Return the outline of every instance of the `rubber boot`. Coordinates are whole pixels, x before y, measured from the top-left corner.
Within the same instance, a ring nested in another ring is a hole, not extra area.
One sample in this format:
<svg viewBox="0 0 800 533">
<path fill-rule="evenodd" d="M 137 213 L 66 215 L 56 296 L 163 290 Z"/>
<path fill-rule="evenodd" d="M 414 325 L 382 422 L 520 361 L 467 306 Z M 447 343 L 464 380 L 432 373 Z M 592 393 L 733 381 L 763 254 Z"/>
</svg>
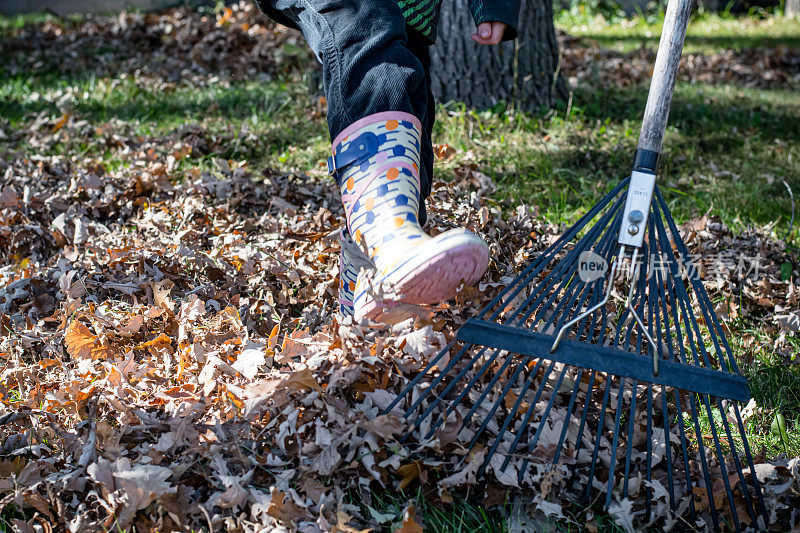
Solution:
<svg viewBox="0 0 800 533">
<path fill-rule="evenodd" d="M 354 293 L 359 273 L 362 269 L 370 270 L 374 270 L 374 266 L 352 239 L 346 226 L 340 230 L 339 235 L 340 252 L 339 261 L 339 276 L 340 280 L 339 291 L 339 313 L 344 317 L 354 315 Z"/>
<path fill-rule="evenodd" d="M 337 180 L 342 196 L 349 233 L 375 266 L 374 270 L 361 269 L 357 279 L 353 297 L 355 319 L 378 318 L 387 300 L 416 304 L 433 304 L 452 298 L 462 283 L 472 285 L 483 275 L 488 264 L 488 247 L 477 235 L 462 229 L 453 229 L 431 238 L 423 231 L 418 222 L 420 185 L 419 174 L 420 122 L 412 115 L 400 112 L 384 112 L 365 117 L 346 128 L 333 142 L 333 156 L 328 161 L 329 171 Z"/>
</svg>

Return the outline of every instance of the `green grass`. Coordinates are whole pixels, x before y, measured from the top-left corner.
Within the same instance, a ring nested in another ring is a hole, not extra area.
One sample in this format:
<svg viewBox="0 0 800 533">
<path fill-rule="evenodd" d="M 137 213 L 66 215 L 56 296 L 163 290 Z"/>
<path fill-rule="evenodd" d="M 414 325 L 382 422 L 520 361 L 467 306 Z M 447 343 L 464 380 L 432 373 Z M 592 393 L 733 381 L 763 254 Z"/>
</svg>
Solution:
<svg viewBox="0 0 800 533">
<path fill-rule="evenodd" d="M 437 163 L 437 177 L 444 180 L 465 153 L 475 153 L 480 169 L 494 178 L 499 186 L 497 197 L 536 204 L 553 220 L 572 221 L 629 171 L 647 92 L 644 87 L 576 92 L 569 114 L 562 104 L 548 120 L 522 114 L 477 112 L 454 105 L 438 107 L 435 142 L 450 144 L 459 151 L 451 161 Z M 800 193 L 800 131 L 795 118 L 800 115 L 800 98 L 790 90 L 760 90 L 727 86 L 678 84 L 662 160 L 661 186 L 667 193 L 673 213 L 680 221 L 697 216 L 711 208 L 732 226 L 740 228 L 752 222 L 765 223 L 780 218 L 785 229 L 792 211 L 783 181 Z M 323 117 L 310 118 L 313 99 L 305 83 L 283 80 L 268 82 L 243 81 L 204 87 L 180 86 L 167 92 L 126 79 L 117 83 L 89 78 L 78 80 L 53 75 L 9 78 L 0 84 L 0 114 L 18 128 L 42 111 L 55 118 L 61 115 L 54 103 L 68 90 L 77 95 L 71 103 L 76 116 L 98 124 L 114 119 L 127 123 L 142 135 L 162 135 L 189 123 L 202 123 L 209 132 L 246 128 L 255 138 L 236 138 L 211 155 L 232 159 L 248 159 L 252 165 L 280 166 L 307 173 L 318 173 L 328 150 L 327 131 Z M 65 138 L 50 150 L 58 154 L 79 150 L 89 157 L 114 159 L 102 144 L 75 147 Z"/>
<path fill-rule="evenodd" d="M 560 522 L 544 517 L 538 517 L 534 525 L 529 517 L 522 515 L 524 522 L 519 523 L 518 513 L 522 511 L 521 506 L 516 507 L 508 502 L 488 508 L 471 502 L 458 495 L 453 496 L 453 503 L 442 503 L 435 494 L 428 498 L 420 489 L 394 492 L 370 492 L 368 505 L 367 499 L 362 493 L 350 492 L 347 499 L 349 503 L 358 506 L 363 516 L 371 517 L 381 523 L 381 527 L 377 528 L 377 532 L 394 531 L 402 526 L 403 512 L 409 505 L 413 506 L 415 515 L 425 531 L 433 533 L 506 533 L 512 531 L 519 531 L 520 525 L 524 528 L 536 527 L 537 530 L 564 533 L 586 530 L 576 521 L 566 521 Z M 593 516 L 599 532 L 608 533 L 622 533 L 624 530 L 614 523 L 613 519 L 598 508 Z"/>
<path fill-rule="evenodd" d="M 450 504 L 433 505 L 431 499 L 425 497 L 420 490 L 404 491 L 394 492 L 371 493 L 370 504 L 366 504 L 366 499 L 362 494 L 351 493 L 349 501 L 360 508 L 362 515 L 372 518 L 383 526 L 376 531 L 394 531 L 402 526 L 403 512 L 409 505 L 413 506 L 416 519 L 423 522 L 425 532 L 469 533 L 477 531 L 489 533 L 505 533 L 508 529 L 505 519 L 506 514 L 500 508 L 488 509 L 459 499 Z"/>
<path fill-rule="evenodd" d="M 754 17 L 734 17 L 722 14 L 702 13 L 694 16 L 688 28 L 685 43 L 685 53 L 716 53 L 723 49 L 741 50 L 742 48 L 783 46 L 800 49 L 800 19 L 792 19 L 776 16 L 764 18 Z M 641 16 L 619 22 L 610 22 L 590 11 L 582 13 L 578 12 L 563 11 L 556 17 L 556 27 L 575 36 L 589 39 L 606 48 L 622 52 L 627 52 L 642 48 L 656 50 L 663 21 L 659 16 Z"/>
</svg>

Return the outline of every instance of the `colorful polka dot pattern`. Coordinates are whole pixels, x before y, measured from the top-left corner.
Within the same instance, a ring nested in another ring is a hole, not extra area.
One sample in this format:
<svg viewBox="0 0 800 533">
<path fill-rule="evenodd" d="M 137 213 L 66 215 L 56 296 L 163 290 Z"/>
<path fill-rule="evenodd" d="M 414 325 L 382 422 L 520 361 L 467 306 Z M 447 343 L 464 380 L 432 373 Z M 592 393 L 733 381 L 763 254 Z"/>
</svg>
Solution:
<svg viewBox="0 0 800 533">
<path fill-rule="evenodd" d="M 341 248 L 339 266 L 339 276 L 340 280 L 339 291 L 339 310 L 342 315 L 349 316 L 353 314 L 354 310 L 353 306 L 354 298 L 354 293 L 360 268 L 349 256 L 347 247 L 343 246 Z M 340 236 L 340 240 L 352 240 L 345 227 Z"/>
<path fill-rule="evenodd" d="M 417 244 L 424 235 L 417 221 L 419 205 L 420 186 L 418 168 L 420 141 L 420 130 L 413 116 L 402 113 L 392 113 L 398 117 L 363 124 L 356 130 L 348 133 L 334 149 L 337 153 L 344 150 L 362 134 L 369 131 L 378 137 L 378 151 L 374 156 L 358 165 L 345 170 L 340 178 L 340 188 L 347 215 L 348 225 L 351 234 L 357 243 L 366 245 L 366 249 L 379 269 L 394 261 L 393 250 L 405 250 Z M 391 242 L 391 247 L 383 246 Z"/>
</svg>

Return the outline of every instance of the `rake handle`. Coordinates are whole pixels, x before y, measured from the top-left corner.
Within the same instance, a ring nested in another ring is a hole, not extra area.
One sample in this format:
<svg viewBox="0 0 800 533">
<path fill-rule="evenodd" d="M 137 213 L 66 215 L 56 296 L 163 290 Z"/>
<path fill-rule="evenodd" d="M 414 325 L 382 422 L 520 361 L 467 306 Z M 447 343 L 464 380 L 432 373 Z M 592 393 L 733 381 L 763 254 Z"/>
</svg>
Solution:
<svg viewBox="0 0 800 533">
<path fill-rule="evenodd" d="M 661 149 L 682 51 L 687 27 L 694 0 L 669 0 L 666 12 L 650 86 L 637 149 L 653 152 L 657 155 Z"/>
</svg>

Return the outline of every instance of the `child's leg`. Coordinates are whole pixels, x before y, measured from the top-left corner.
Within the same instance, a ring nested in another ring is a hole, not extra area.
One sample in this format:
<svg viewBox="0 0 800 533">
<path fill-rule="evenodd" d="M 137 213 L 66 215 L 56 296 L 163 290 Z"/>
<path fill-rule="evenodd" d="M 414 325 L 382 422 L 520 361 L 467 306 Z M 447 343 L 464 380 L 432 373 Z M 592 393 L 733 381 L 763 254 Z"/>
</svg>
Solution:
<svg viewBox="0 0 800 533">
<path fill-rule="evenodd" d="M 428 87 L 423 64 L 409 49 L 404 19 L 396 1 L 378 0 L 261 0 L 260 7 L 269 15 L 281 21 L 291 21 L 302 33 L 323 67 L 323 82 L 328 104 L 328 120 L 331 139 L 335 138 L 349 125 L 366 116 L 383 111 L 403 111 L 422 118 L 428 110 Z"/>
<path fill-rule="evenodd" d="M 323 67 L 323 83 L 328 105 L 328 120 L 330 139 L 335 139 L 346 127 L 364 117 L 384 111 L 402 111 L 416 116 L 422 124 L 420 179 L 421 183 L 420 222 L 425 223 L 424 199 L 430 194 L 433 157 L 430 134 L 434 118 L 433 114 L 434 104 L 430 89 L 430 57 L 427 43 L 421 35 L 414 31 L 407 33 L 406 24 L 397 2 L 393 0 L 257 0 L 258 5 L 266 14 L 280 22 L 294 26 L 300 30 Z"/>
<path fill-rule="evenodd" d="M 433 103 L 429 88 L 429 59 L 426 46 L 415 39 L 409 40 L 404 19 L 396 2 L 392 0 L 263 0 L 261 7 L 269 14 L 289 20 L 299 27 L 323 66 L 323 81 L 328 102 L 328 121 L 334 154 L 328 165 L 340 189 L 347 219 L 348 231 L 376 268 L 359 272 L 351 300 L 356 317 L 377 317 L 385 302 L 436 303 L 453 297 L 462 282 L 473 284 L 483 274 L 488 263 L 488 248 L 476 235 L 463 230 L 451 230 L 431 238 L 418 224 L 425 213 L 421 201 L 430 191 L 433 158 L 430 135 L 433 119 Z"/>
</svg>

